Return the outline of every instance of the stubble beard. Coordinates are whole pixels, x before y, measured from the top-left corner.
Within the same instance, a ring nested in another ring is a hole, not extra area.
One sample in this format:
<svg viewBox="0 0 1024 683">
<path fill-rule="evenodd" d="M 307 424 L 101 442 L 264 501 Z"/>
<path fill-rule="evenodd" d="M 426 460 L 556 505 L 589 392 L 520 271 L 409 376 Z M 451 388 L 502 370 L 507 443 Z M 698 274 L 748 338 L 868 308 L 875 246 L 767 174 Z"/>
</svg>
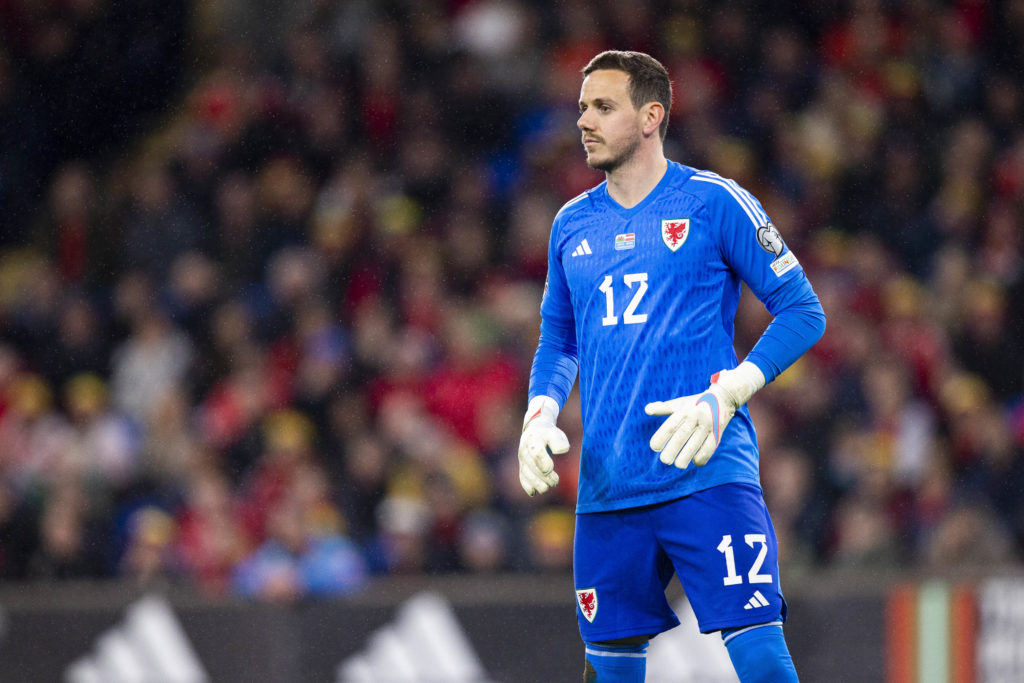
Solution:
<svg viewBox="0 0 1024 683">
<path fill-rule="evenodd" d="M 612 172 L 631 160 L 634 156 L 639 148 L 641 143 L 641 137 L 637 136 L 629 140 L 622 148 L 613 151 L 609 157 L 603 160 L 594 161 L 588 154 L 586 162 L 590 168 L 608 173 Z"/>
</svg>

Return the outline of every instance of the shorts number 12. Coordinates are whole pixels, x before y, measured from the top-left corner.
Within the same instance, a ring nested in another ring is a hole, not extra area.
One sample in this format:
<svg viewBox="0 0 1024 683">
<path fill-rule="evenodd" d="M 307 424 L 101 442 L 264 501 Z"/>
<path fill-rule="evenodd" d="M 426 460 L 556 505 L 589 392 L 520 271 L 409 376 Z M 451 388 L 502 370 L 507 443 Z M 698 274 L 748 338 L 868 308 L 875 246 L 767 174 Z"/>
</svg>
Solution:
<svg viewBox="0 0 1024 683">
<path fill-rule="evenodd" d="M 747 574 L 748 581 L 752 584 L 767 583 L 772 583 L 772 576 L 768 574 L 759 574 L 767 554 L 768 548 L 765 534 L 745 534 L 744 541 L 752 549 L 756 543 L 760 545 L 759 551 Z M 723 586 L 736 585 L 743 583 L 743 577 L 737 574 L 734 550 L 732 546 L 732 535 L 724 535 L 716 549 L 725 556 L 726 568 L 726 575 L 723 579 Z"/>
</svg>

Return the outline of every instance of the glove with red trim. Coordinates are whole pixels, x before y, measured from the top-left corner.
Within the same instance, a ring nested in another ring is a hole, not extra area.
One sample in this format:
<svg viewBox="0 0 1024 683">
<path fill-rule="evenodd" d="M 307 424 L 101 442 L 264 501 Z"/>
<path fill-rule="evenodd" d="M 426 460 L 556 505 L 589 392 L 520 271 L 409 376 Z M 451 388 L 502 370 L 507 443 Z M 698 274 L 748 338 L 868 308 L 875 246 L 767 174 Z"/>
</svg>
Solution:
<svg viewBox="0 0 1024 683">
<path fill-rule="evenodd" d="M 559 478 L 554 469 L 554 463 L 551 456 L 566 453 L 569 449 L 568 439 L 564 432 L 554 424 L 560 408 L 555 400 L 547 396 L 536 396 L 530 403 L 526 414 L 518 452 L 520 482 L 524 490 L 531 496 L 542 494 L 557 485 Z"/>
<path fill-rule="evenodd" d="M 650 447 L 659 454 L 662 463 L 684 469 L 692 462 L 699 467 L 705 465 L 715 451 L 728 424 L 738 408 L 747 402 L 754 393 L 765 385 L 764 373 L 755 365 L 747 360 L 734 369 L 721 371 L 713 376 L 709 387 L 703 393 L 669 400 L 649 403 L 645 407 L 646 414 L 669 416 L 651 438 Z"/>
</svg>

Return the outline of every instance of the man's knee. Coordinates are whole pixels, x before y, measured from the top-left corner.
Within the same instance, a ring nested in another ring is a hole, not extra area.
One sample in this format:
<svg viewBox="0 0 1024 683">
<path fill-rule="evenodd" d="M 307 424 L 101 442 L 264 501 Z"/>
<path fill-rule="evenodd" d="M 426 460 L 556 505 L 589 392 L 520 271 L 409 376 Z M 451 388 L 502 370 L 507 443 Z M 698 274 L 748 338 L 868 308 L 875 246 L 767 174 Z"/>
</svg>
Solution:
<svg viewBox="0 0 1024 683">
<path fill-rule="evenodd" d="M 585 642 L 585 658 L 584 683 L 643 683 L 646 671 L 646 655 L 650 635 L 641 635 L 603 641 Z"/>
<path fill-rule="evenodd" d="M 781 622 L 774 622 L 735 630 L 723 632 L 723 638 L 732 662 L 741 683 L 796 683 L 798 679 L 783 633 Z"/>
<path fill-rule="evenodd" d="M 619 646 L 628 646 L 641 645 L 647 643 L 650 639 L 651 635 L 638 635 L 624 638 L 602 641 L 596 641 L 596 644 L 612 647 Z"/>
</svg>

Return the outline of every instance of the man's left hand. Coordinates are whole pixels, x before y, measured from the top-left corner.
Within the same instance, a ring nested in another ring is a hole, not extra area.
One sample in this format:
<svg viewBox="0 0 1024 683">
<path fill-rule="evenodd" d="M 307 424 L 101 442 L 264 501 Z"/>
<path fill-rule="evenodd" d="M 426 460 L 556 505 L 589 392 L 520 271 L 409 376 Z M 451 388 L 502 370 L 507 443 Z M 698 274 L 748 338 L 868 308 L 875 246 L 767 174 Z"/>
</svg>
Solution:
<svg viewBox="0 0 1024 683">
<path fill-rule="evenodd" d="M 727 425 L 737 411 L 766 382 L 763 373 L 752 363 L 746 361 L 734 370 L 724 370 L 714 375 L 710 385 L 703 393 L 664 401 L 658 401 L 647 404 L 644 409 L 647 414 L 669 416 L 650 439 L 650 447 L 659 454 L 662 463 L 684 469 L 692 462 L 698 466 L 705 465 L 718 447 Z"/>
</svg>

